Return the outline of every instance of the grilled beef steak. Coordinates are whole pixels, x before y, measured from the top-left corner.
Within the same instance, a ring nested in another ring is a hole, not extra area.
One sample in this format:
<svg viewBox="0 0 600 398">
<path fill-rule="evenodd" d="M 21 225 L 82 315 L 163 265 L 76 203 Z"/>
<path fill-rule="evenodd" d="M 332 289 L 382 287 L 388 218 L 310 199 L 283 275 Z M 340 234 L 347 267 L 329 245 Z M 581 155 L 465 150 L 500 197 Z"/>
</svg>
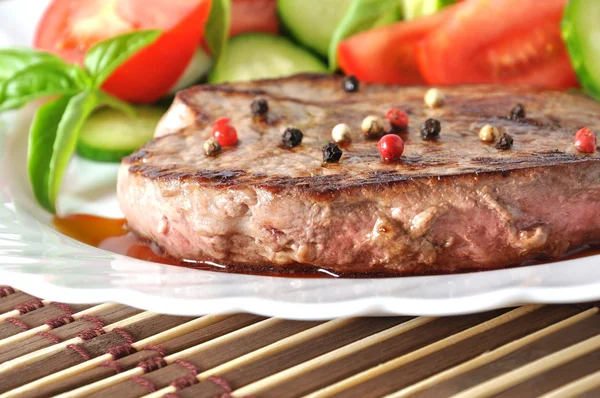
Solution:
<svg viewBox="0 0 600 398">
<path fill-rule="evenodd" d="M 471 269 L 490 269 L 520 264 L 536 258 L 555 258 L 584 245 L 600 243 L 600 156 L 579 154 L 573 147 L 573 136 L 582 125 L 600 131 L 600 104 L 582 96 L 533 88 L 479 86 L 445 87 L 446 105 L 431 110 L 422 103 L 426 88 L 361 84 L 359 93 L 344 92 L 340 78 L 303 75 L 284 79 L 214 86 L 199 86 L 180 92 L 158 128 L 155 139 L 122 162 L 118 185 L 119 202 L 131 228 L 143 237 L 155 242 L 175 259 L 209 260 L 252 267 L 272 266 L 290 269 L 314 265 L 338 272 L 387 272 L 399 274 L 437 273 Z M 377 151 L 377 140 L 363 138 L 359 128 L 366 115 L 382 115 L 391 107 L 403 108 L 410 116 L 409 130 L 401 134 L 407 146 L 400 161 L 383 162 Z M 216 156 L 205 156 L 202 143 L 211 136 L 211 122 L 227 116 L 239 134 L 239 143 Z M 322 147 L 331 140 L 331 128 L 341 122 L 352 127 L 352 143 L 340 146 L 344 153 L 339 163 L 323 163 Z M 499 149 L 493 144 L 480 141 L 477 134 L 484 124 L 492 124 L 510 135 L 514 141 L 511 149 Z M 429 117 L 441 121 L 441 132 L 437 140 L 422 140 L 420 126 Z M 291 126 L 303 131 L 302 144 L 291 149 L 282 145 L 282 131 Z M 267 100 L 269 113 L 264 117 L 252 116 L 251 101 L 260 98 Z M 511 116 L 511 110 L 520 102 L 526 109 L 525 118 Z"/>
</svg>

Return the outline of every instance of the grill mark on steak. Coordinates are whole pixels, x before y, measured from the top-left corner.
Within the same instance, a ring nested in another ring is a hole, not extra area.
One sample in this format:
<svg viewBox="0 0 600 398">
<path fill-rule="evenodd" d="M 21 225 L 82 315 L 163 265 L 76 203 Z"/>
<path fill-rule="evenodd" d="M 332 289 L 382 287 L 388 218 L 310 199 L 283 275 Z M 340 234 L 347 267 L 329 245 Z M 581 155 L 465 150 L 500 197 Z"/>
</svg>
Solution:
<svg viewBox="0 0 600 398">
<path fill-rule="evenodd" d="M 581 96 L 538 88 L 483 86 L 444 87 L 447 101 L 443 108 L 429 109 L 423 105 L 424 87 L 399 87 L 362 84 L 359 93 L 344 93 L 339 77 L 302 75 L 294 77 L 256 82 L 194 87 L 178 94 L 173 105 L 159 125 L 155 139 L 124 160 L 119 173 L 118 193 L 121 206 L 130 224 L 142 237 L 154 241 L 173 258 L 201 259 L 260 268 L 266 264 L 290 269 L 312 265 L 343 273 L 358 272 L 414 274 L 443 273 L 466 269 L 488 269 L 520 264 L 536 258 L 554 258 L 584 245 L 600 243 L 600 156 L 577 154 L 573 147 L 573 134 L 583 125 L 600 131 L 600 104 Z M 399 161 L 381 161 L 375 140 L 365 139 L 360 132 L 361 119 L 370 114 L 383 115 L 392 105 L 410 111 L 410 125 L 401 135 L 405 141 L 405 154 Z M 214 157 L 205 157 L 201 144 L 211 136 L 210 122 L 222 116 L 229 117 L 239 136 L 239 144 Z M 330 141 L 331 128 L 338 123 L 347 123 L 353 129 L 352 143 L 342 146 L 343 156 L 338 164 L 322 164 L 321 147 Z M 477 134 L 483 124 L 493 124 L 509 133 L 516 140 L 512 150 L 500 150 L 479 141 Z M 438 141 L 422 141 L 418 127 L 427 117 L 441 120 L 442 131 Z M 273 123 L 259 123 L 251 116 L 250 103 L 258 97 L 267 99 Z M 300 146 L 290 149 L 281 147 L 281 132 L 286 126 L 302 129 L 305 138 Z M 528 118 L 519 122 L 505 117 L 516 102 L 525 104 Z"/>
</svg>

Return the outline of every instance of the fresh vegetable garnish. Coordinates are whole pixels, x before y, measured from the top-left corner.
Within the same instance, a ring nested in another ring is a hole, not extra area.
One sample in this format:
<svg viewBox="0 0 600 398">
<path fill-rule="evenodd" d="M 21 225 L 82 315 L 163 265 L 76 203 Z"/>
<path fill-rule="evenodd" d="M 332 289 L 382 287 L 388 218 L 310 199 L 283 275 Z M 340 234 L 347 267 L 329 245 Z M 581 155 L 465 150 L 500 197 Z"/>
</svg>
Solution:
<svg viewBox="0 0 600 398">
<path fill-rule="evenodd" d="M 265 34 L 253 33 L 236 36 L 231 39 L 218 65 L 214 68 L 209 76 L 209 82 L 216 83 L 288 76 L 293 74 L 305 72 L 327 72 L 327 67 L 314 55 L 283 37 Z"/>
<path fill-rule="evenodd" d="M 470 0 L 444 9 L 449 10 L 456 9 L 454 15 L 444 19 L 440 25 L 424 38 L 417 50 L 420 70 L 427 83 L 434 85 L 445 85 L 471 83 L 495 83 L 528 84 L 559 88 L 572 87 L 578 83 L 561 36 L 560 24 L 566 0 L 546 0 L 542 2 L 538 0 Z M 440 16 L 447 11 L 443 11 L 433 16 Z"/>
<path fill-rule="evenodd" d="M 586 127 L 584 127 L 577 132 L 575 136 L 575 141 L 574 145 L 577 150 L 582 153 L 595 153 L 597 146 L 597 139 L 594 133 Z"/>
<path fill-rule="evenodd" d="M 172 0 L 164 2 L 141 0 L 91 0 L 74 2 L 70 0 L 54 0 L 44 14 L 38 26 L 35 38 L 35 47 L 60 55 L 64 59 L 72 63 L 83 64 L 88 50 L 95 44 L 105 39 L 128 32 L 152 29 L 159 29 L 165 32 L 156 41 L 133 57 L 125 56 L 126 60 L 102 85 L 105 90 L 121 99 L 136 102 L 153 102 L 169 91 L 187 66 L 203 36 L 205 23 L 211 6 L 211 0 Z M 117 53 L 122 50 L 116 47 L 111 49 Z"/>
<path fill-rule="evenodd" d="M 598 15 L 600 15 L 600 2 L 596 1 L 582 0 L 571 0 L 567 3 L 562 21 L 562 36 L 567 46 L 570 56 L 572 64 L 577 74 L 579 82 L 587 91 L 598 100 L 600 100 L 600 72 L 598 66 L 600 63 L 600 50 L 598 47 L 598 36 L 599 32 L 598 23 Z"/>
<path fill-rule="evenodd" d="M 231 0 L 212 0 L 209 17 L 206 23 L 205 31 L 206 35 L 206 42 L 215 61 L 216 65 L 227 44 L 231 21 Z"/>
<path fill-rule="evenodd" d="M 342 123 L 335 125 L 332 130 L 332 138 L 334 142 L 338 143 L 347 142 L 351 141 L 351 131 L 350 127 L 346 124 Z"/>
<path fill-rule="evenodd" d="M 341 41 L 348 37 L 366 30 L 381 26 L 385 26 L 397 21 L 400 17 L 398 4 L 398 0 L 352 0 L 343 17 L 333 32 L 331 38 L 329 45 L 328 54 L 329 70 L 334 71 L 338 69 L 338 46 Z M 371 62 L 367 58 L 364 62 Z"/>
<path fill-rule="evenodd" d="M 508 133 L 504 132 L 498 136 L 495 146 L 498 149 L 506 150 L 511 148 L 513 145 L 513 139 Z"/>
<path fill-rule="evenodd" d="M 255 32 L 270 33 L 275 34 L 278 32 L 279 26 L 276 9 L 277 0 L 232 0 L 231 5 L 231 17 L 230 36 L 234 36 L 242 33 Z"/>
<path fill-rule="evenodd" d="M 402 156 L 404 149 L 404 143 L 401 137 L 395 134 L 387 134 L 380 139 L 378 143 L 378 150 L 381 156 L 385 160 L 392 160 L 400 158 Z"/>
<path fill-rule="evenodd" d="M 282 135 L 282 142 L 284 147 L 291 148 L 295 147 L 301 144 L 303 137 L 302 131 L 296 128 L 286 128 Z"/>
<path fill-rule="evenodd" d="M 333 143 L 329 143 L 322 148 L 323 162 L 328 163 L 336 163 L 340 160 L 343 153 L 337 144 Z"/>
<path fill-rule="evenodd" d="M 393 84 L 420 84 L 424 83 L 419 70 L 416 55 L 416 45 L 443 22 L 451 18 L 458 6 L 451 6 L 434 15 L 409 21 L 404 21 L 366 31 L 350 37 L 342 41 L 338 47 L 338 61 L 342 70 L 347 74 L 354 74 L 360 81 Z"/>
<path fill-rule="evenodd" d="M 89 49 L 83 61 L 84 67 L 68 64 L 56 56 L 46 53 L 29 50 L 0 50 L 0 65 L 12 65 L 11 74 L 5 73 L 8 77 L 0 81 L 0 110 L 18 108 L 33 100 L 50 96 L 59 97 L 41 106 L 35 116 L 30 129 L 28 160 L 28 171 L 34 194 L 38 202 L 48 211 L 55 212 L 56 199 L 66 167 L 76 147 L 80 132 L 87 119 L 97 107 L 108 106 L 134 116 L 134 111 L 129 105 L 103 92 L 100 88 L 108 77 L 131 56 L 152 43 L 162 34 L 158 30 L 127 33 L 96 44 Z"/>
<path fill-rule="evenodd" d="M 109 162 L 120 162 L 122 158 L 132 153 L 147 142 L 152 139 L 155 129 L 165 110 L 159 107 L 143 106 L 135 106 L 135 117 L 108 107 L 95 111 L 83 125 L 77 143 L 77 153 L 83 157 L 96 161 Z"/>
<path fill-rule="evenodd" d="M 401 0 L 402 6 L 402 17 L 406 20 L 410 20 L 428 15 L 433 14 L 437 12 L 444 7 L 454 4 L 457 1 L 453 0 Z"/>
<path fill-rule="evenodd" d="M 439 120 L 431 118 L 429 118 L 422 124 L 420 129 L 421 135 L 424 140 L 434 140 L 438 138 L 440 134 L 441 130 L 441 124 Z"/>
<path fill-rule="evenodd" d="M 409 117 L 407 113 L 400 109 L 396 108 L 389 108 L 385 114 L 387 119 L 391 126 L 397 129 L 406 129 L 409 121 Z"/>
</svg>

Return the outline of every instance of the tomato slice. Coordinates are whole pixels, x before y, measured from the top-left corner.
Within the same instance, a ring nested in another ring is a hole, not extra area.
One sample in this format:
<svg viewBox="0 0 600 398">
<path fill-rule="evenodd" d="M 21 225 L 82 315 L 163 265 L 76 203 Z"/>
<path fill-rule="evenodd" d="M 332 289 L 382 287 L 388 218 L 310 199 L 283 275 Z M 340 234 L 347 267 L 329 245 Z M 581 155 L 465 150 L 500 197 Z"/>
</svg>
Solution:
<svg viewBox="0 0 600 398">
<path fill-rule="evenodd" d="M 231 7 L 231 19 L 230 36 L 234 36 L 246 32 L 253 32 L 278 33 L 278 20 L 276 10 L 276 6 L 277 0 L 232 0 Z"/>
<path fill-rule="evenodd" d="M 202 38 L 204 31 L 204 26 L 210 10 L 211 0 L 170 0 L 166 2 L 162 0 L 54 0 L 43 16 L 37 28 L 34 42 L 36 47 L 55 53 L 73 63 L 82 63 L 85 53 L 93 44 L 118 34 L 136 30 L 159 29 L 164 31 L 154 43 L 142 50 L 117 69 L 105 83 L 103 88 L 121 99 L 132 102 L 153 102 L 169 91 L 187 66 Z"/>
<path fill-rule="evenodd" d="M 338 58 L 341 69 L 347 74 L 355 75 L 359 80 L 374 83 L 401 84 L 421 84 L 425 82 L 420 74 L 416 57 L 416 44 L 440 24 L 452 15 L 457 6 L 450 6 L 440 12 L 426 17 L 396 23 L 360 33 L 343 40 L 338 47 Z"/>
<path fill-rule="evenodd" d="M 577 80 L 560 33 L 560 23 L 565 5 L 568 0 L 546 0 L 542 2 L 538 0 L 467 0 L 462 3 L 458 11 L 418 45 L 417 54 L 421 72 L 427 83 L 438 85 L 447 85 L 463 83 L 496 83 L 540 85 L 558 88 L 563 88 L 577 85 Z"/>
</svg>

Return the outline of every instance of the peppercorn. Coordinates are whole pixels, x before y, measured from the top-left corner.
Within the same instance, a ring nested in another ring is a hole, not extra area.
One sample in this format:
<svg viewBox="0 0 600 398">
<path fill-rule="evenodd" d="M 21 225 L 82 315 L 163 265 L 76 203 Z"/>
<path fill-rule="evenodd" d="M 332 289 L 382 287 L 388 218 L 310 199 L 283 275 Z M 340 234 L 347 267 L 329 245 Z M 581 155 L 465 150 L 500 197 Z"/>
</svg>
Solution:
<svg viewBox="0 0 600 398">
<path fill-rule="evenodd" d="M 286 128 L 283 133 L 282 138 L 282 142 L 284 146 L 288 148 L 292 148 L 297 146 L 301 144 L 303 138 L 303 134 L 300 129 L 294 128 Z"/>
<path fill-rule="evenodd" d="M 260 117 L 264 116 L 268 113 L 269 109 L 268 102 L 264 99 L 260 98 L 262 99 L 257 99 L 251 102 L 251 109 L 252 115 L 256 117 Z"/>
<path fill-rule="evenodd" d="M 510 113 L 509 118 L 514 119 L 512 120 L 524 119 L 526 115 L 525 109 L 523 105 L 519 103 L 517 103 L 513 108 Z"/>
<path fill-rule="evenodd" d="M 495 145 L 495 148 L 504 150 L 509 149 L 512 147 L 513 143 L 513 139 L 509 134 L 504 132 L 498 138 Z"/>
<path fill-rule="evenodd" d="M 361 130 L 364 135 L 374 137 L 372 136 L 377 136 L 383 134 L 385 130 L 384 122 L 381 118 L 375 115 L 369 115 L 362 120 L 361 126 Z"/>
<path fill-rule="evenodd" d="M 500 134 L 499 129 L 489 124 L 484 126 L 480 129 L 479 136 L 480 140 L 484 142 L 493 142 Z"/>
<path fill-rule="evenodd" d="M 338 163 L 343 153 L 336 143 L 329 143 L 322 148 L 323 157 L 323 161 L 326 163 Z"/>
<path fill-rule="evenodd" d="M 345 92 L 352 93 L 357 92 L 359 89 L 359 82 L 357 78 L 353 75 L 347 75 L 343 80 L 343 88 Z"/>
<path fill-rule="evenodd" d="M 595 153 L 597 148 L 597 140 L 595 135 L 588 127 L 583 127 L 576 133 L 575 137 L 575 141 L 574 145 L 577 150 L 582 153 Z"/>
<path fill-rule="evenodd" d="M 351 141 L 351 131 L 350 127 L 346 124 L 342 123 L 335 125 L 332 130 L 332 139 L 336 142 L 338 143 L 343 142 L 347 142 Z"/>
<path fill-rule="evenodd" d="M 407 113 L 400 109 L 396 108 L 391 108 L 386 111 L 385 115 L 390 125 L 394 129 L 398 129 L 403 130 L 407 128 L 409 121 L 409 117 Z"/>
<path fill-rule="evenodd" d="M 438 138 L 441 131 L 441 125 L 438 119 L 428 119 L 422 124 L 420 129 L 423 140 L 433 140 Z"/>
<path fill-rule="evenodd" d="M 209 156 L 213 156 L 221 152 L 222 148 L 220 144 L 219 144 L 217 140 L 211 137 L 204 142 L 203 147 L 206 155 Z"/>
<path fill-rule="evenodd" d="M 392 160 L 400 158 L 403 153 L 404 149 L 404 143 L 401 137 L 397 135 L 393 134 L 388 134 L 383 136 L 378 143 L 378 150 L 381 156 L 385 160 Z"/>
<path fill-rule="evenodd" d="M 424 101 L 427 106 L 431 108 L 435 108 L 443 106 L 445 102 L 445 97 L 444 93 L 440 90 L 436 88 L 430 88 L 426 93 L 424 97 Z"/>
</svg>

